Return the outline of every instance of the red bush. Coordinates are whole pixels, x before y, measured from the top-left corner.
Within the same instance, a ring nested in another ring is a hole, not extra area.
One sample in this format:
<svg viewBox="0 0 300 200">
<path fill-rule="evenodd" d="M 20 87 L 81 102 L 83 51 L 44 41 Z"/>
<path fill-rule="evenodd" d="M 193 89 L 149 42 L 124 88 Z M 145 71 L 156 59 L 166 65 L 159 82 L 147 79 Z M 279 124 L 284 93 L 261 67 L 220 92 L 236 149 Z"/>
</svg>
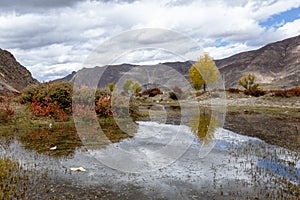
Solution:
<svg viewBox="0 0 300 200">
<path fill-rule="evenodd" d="M 163 94 L 159 88 L 151 88 L 153 89 L 148 89 L 142 92 L 142 95 L 149 95 L 149 97 L 153 97 L 159 94 Z"/>
<path fill-rule="evenodd" d="M 11 106 L 11 97 L 9 96 L 5 96 L 7 97 L 0 97 L 0 122 L 7 122 L 14 117 L 15 111 Z"/>
<path fill-rule="evenodd" d="M 204 92 L 200 92 L 200 91 L 196 93 L 196 97 L 198 97 L 206 93 Z"/>
<path fill-rule="evenodd" d="M 103 96 L 99 98 L 96 102 L 95 108 L 96 112 L 99 117 L 109 117 L 113 116 L 111 104 L 110 96 Z"/>
<path fill-rule="evenodd" d="M 274 96 L 281 97 L 289 97 L 296 96 L 300 96 L 300 88 L 290 88 L 292 89 L 280 90 L 274 90 L 270 92 L 272 92 Z"/>
<path fill-rule="evenodd" d="M 242 91 L 236 88 L 229 88 L 226 90 L 230 93 L 239 93 Z"/>
<path fill-rule="evenodd" d="M 34 97 L 32 100 L 32 101 L 29 106 L 31 111 L 35 116 L 42 117 L 51 117 L 60 121 L 64 121 L 68 118 L 66 118 L 67 114 L 71 114 L 70 113 L 66 113 L 63 109 L 60 108 L 56 102 L 52 102 L 48 100 L 42 103 L 37 101 Z"/>
<path fill-rule="evenodd" d="M 262 90 L 244 90 L 244 94 L 246 95 L 250 95 L 256 97 L 262 96 L 266 94 L 266 92 Z"/>
</svg>

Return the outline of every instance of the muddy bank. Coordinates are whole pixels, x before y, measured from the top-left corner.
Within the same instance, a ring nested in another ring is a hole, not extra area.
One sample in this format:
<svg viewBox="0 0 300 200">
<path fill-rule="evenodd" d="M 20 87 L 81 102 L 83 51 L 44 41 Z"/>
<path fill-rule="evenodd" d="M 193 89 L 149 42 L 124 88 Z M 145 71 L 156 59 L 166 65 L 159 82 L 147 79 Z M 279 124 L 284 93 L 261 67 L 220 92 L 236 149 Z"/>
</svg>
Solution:
<svg viewBox="0 0 300 200">
<path fill-rule="evenodd" d="M 226 116 L 224 127 L 225 128 L 240 134 L 259 138 L 269 143 L 297 151 L 300 151 L 300 108 L 267 107 L 248 107 L 240 106 L 238 107 L 229 107 Z"/>
</svg>

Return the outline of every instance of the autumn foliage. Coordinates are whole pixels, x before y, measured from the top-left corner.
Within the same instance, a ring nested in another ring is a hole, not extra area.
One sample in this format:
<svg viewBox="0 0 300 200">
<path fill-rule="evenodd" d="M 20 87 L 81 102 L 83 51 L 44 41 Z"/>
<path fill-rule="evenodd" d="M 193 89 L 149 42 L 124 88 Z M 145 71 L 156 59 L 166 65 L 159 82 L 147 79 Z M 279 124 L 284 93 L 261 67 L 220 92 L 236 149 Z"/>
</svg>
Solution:
<svg viewBox="0 0 300 200">
<path fill-rule="evenodd" d="M 5 122 L 7 122 L 14 117 L 15 113 L 15 111 L 13 107 L 11 105 L 11 98 L 13 97 L 7 96 L 5 97 L 0 97 L 0 123 Z"/>
<path fill-rule="evenodd" d="M 203 86 L 204 91 L 206 91 L 206 86 L 215 83 L 217 83 L 218 80 L 220 75 L 215 63 L 211 57 L 207 54 L 205 54 L 204 57 L 200 58 L 197 62 L 192 65 L 189 71 L 189 77 L 191 82 L 196 90 L 200 90 Z"/>
<path fill-rule="evenodd" d="M 20 99 L 21 103 L 29 105 L 30 110 L 35 116 L 40 117 L 46 117 L 53 118 L 59 121 L 63 121 L 68 120 L 70 115 L 72 111 L 72 90 L 73 86 L 71 83 L 61 82 L 54 83 L 49 81 L 49 83 L 45 83 L 29 87 L 24 90 Z"/>
</svg>

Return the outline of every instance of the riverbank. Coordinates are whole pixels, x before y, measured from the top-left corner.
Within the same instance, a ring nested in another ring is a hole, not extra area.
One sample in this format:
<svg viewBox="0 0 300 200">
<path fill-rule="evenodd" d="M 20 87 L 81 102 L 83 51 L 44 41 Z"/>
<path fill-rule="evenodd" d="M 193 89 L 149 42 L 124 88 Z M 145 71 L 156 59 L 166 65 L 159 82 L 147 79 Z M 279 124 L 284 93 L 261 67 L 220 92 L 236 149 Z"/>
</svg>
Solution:
<svg viewBox="0 0 300 200">
<path fill-rule="evenodd" d="M 185 99 L 180 100 L 182 105 L 193 108 L 197 105 L 202 109 L 215 110 L 215 111 L 222 110 L 225 114 L 225 119 L 223 127 L 240 134 L 259 138 L 271 144 L 273 144 L 293 150 L 300 151 L 300 98 L 296 96 L 287 98 L 285 97 L 276 97 L 269 94 L 258 97 L 249 96 L 242 93 L 217 92 L 215 93 L 206 93 L 197 97 L 188 97 Z M 147 104 L 159 109 L 158 105 L 162 105 L 166 107 L 179 107 L 179 102 L 170 100 L 157 101 L 164 98 L 157 96 L 159 97 L 154 98 L 152 104 Z M 173 115 L 172 120 L 175 121 L 177 117 L 180 119 L 180 110 L 177 110 L 177 114 L 173 109 Z M 180 120 L 177 120 L 178 124 Z"/>
</svg>

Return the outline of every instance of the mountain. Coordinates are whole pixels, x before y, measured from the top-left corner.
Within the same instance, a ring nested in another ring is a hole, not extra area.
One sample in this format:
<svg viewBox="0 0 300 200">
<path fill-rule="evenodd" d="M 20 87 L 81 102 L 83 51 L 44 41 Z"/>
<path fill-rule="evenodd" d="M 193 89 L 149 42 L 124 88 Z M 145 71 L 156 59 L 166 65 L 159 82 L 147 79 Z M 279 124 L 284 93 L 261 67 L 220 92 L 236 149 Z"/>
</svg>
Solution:
<svg viewBox="0 0 300 200">
<path fill-rule="evenodd" d="M 226 88 L 231 87 L 237 87 L 237 81 L 244 75 L 251 73 L 256 76 L 256 81 L 263 87 L 271 89 L 274 88 L 288 88 L 298 86 L 300 85 L 300 35 L 285 40 L 269 44 L 259 49 L 240 53 L 223 59 L 215 60 L 216 64 L 224 78 Z M 106 86 L 110 82 L 116 83 L 125 73 L 137 67 L 147 67 L 159 69 L 163 65 L 171 67 L 185 76 L 188 81 L 188 72 L 190 67 L 195 61 L 187 61 L 185 62 L 169 62 L 155 65 L 141 66 L 128 64 L 114 65 L 108 66 L 104 72 L 104 68 L 98 67 L 91 69 L 83 69 L 78 72 L 88 71 L 91 74 L 103 73 L 103 74 L 98 85 L 100 87 Z M 73 72 L 73 73 L 59 80 L 69 81 L 73 81 L 77 73 Z M 169 77 L 162 76 L 162 78 L 169 79 Z"/>
<path fill-rule="evenodd" d="M 240 53 L 224 59 L 216 60 L 216 64 L 221 72 L 225 77 L 226 87 L 231 87 L 236 85 L 237 80 L 245 74 L 252 73 L 256 76 L 257 82 L 264 86 L 272 88 L 285 88 L 299 86 L 300 84 L 300 35 L 295 37 L 290 38 L 277 42 L 269 44 L 257 50 L 245 52 Z"/>
<path fill-rule="evenodd" d="M 29 71 L 17 61 L 11 53 L 5 50 L 0 49 L 0 94 L 3 94 L 8 92 L 19 93 L 24 88 L 30 85 L 36 84 L 39 82 L 35 79 L 34 79 Z"/>
<path fill-rule="evenodd" d="M 176 81 L 178 81 L 178 75 L 183 74 L 188 81 L 188 71 L 193 62 L 185 61 L 187 62 L 174 62 L 162 63 L 154 65 L 135 65 L 129 64 L 111 65 L 103 67 L 84 68 L 61 79 L 55 80 L 56 81 L 69 81 L 74 82 L 76 79 L 76 82 L 82 84 L 82 83 L 86 84 L 88 83 L 94 85 L 98 84 L 98 87 L 106 87 L 108 83 L 116 83 L 119 81 L 123 81 L 122 83 L 128 79 L 133 79 L 137 80 L 140 84 L 158 83 L 162 80 L 165 81 L 161 84 L 166 84 L 172 86 L 172 87 L 177 84 Z M 97 81 L 97 83 L 92 83 L 93 79 Z M 83 80 L 79 80 L 80 77 Z M 153 67 L 155 69 L 153 72 Z"/>
</svg>

